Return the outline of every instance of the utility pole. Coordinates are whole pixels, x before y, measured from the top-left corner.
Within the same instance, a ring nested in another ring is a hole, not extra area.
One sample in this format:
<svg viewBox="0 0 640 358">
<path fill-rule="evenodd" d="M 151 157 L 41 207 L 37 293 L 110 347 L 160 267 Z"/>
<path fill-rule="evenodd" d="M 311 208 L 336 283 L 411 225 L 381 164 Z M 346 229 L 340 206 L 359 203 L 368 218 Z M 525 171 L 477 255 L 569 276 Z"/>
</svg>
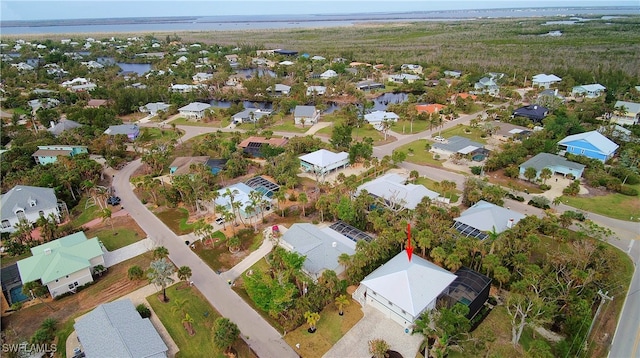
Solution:
<svg viewBox="0 0 640 358">
<path fill-rule="evenodd" d="M 603 305 L 604 305 L 605 301 L 606 300 L 610 301 L 614 298 L 613 296 L 609 297 L 608 295 L 608 291 L 604 293 L 600 290 L 596 293 L 600 296 L 601 300 L 598 307 L 594 317 L 588 331 L 586 336 L 585 339 L 589 336 L 591 332 L 599 314 Z"/>
</svg>

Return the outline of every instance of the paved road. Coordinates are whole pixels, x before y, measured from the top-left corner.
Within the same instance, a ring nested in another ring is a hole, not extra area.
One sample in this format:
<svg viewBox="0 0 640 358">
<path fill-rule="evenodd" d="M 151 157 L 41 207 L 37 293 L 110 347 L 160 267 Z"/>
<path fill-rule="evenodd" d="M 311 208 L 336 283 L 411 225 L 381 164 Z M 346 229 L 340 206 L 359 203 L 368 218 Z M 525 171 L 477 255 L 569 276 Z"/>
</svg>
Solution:
<svg viewBox="0 0 640 358">
<path fill-rule="evenodd" d="M 170 252 L 169 258 L 178 266 L 188 265 L 192 270 L 192 280 L 196 286 L 213 306 L 224 316 L 236 323 L 242 332 L 242 336 L 252 349 L 261 357 L 298 357 L 293 349 L 289 347 L 278 332 L 229 287 L 227 283 L 204 263 L 199 257 L 136 198 L 129 180 L 131 175 L 141 164 L 140 159 L 130 163 L 115 175 L 113 184 L 122 200 L 122 204 L 138 224 L 157 245 L 165 246 Z"/>
</svg>

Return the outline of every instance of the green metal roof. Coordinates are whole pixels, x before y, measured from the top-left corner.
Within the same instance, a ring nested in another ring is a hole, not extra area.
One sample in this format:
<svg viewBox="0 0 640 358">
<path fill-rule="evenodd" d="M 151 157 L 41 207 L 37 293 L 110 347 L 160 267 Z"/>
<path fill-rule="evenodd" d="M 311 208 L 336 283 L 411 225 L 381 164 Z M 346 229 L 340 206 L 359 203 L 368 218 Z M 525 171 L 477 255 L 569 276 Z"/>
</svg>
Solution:
<svg viewBox="0 0 640 358">
<path fill-rule="evenodd" d="M 90 260 L 103 254 L 103 252 L 97 238 L 87 239 L 83 231 L 35 247 L 31 249 L 33 256 L 17 262 L 21 278 L 23 283 L 40 279 L 44 284 L 89 267 L 91 266 Z"/>
</svg>

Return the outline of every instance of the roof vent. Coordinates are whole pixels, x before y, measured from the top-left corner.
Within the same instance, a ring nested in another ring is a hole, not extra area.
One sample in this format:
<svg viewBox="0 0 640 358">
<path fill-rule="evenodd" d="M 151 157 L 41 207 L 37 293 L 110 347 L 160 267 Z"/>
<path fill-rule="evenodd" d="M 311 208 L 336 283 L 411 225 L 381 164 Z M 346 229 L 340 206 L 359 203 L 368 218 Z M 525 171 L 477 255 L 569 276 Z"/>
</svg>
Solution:
<svg viewBox="0 0 640 358">
<path fill-rule="evenodd" d="M 538 108 L 537 104 L 535 107 L 534 105 L 534 110 L 537 110 Z"/>
<path fill-rule="evenodd" d="M 337 242 L 333 241 L 335 242 L 332 242 L 332 247 L 335 248 L 337 247 Z"/>
<path fill-rule="evenodd" d="M 46 255 L 50 255 L 52 252 L 51 248 L 45 248 L 44 250 L 44 254 Z"/>
<path fill-rule="evenodd" d="M 507 223 L 507 228 L 512 228 L 514 224 L 514 219 L 512 218 L 510 218 Z"/>
</svg>

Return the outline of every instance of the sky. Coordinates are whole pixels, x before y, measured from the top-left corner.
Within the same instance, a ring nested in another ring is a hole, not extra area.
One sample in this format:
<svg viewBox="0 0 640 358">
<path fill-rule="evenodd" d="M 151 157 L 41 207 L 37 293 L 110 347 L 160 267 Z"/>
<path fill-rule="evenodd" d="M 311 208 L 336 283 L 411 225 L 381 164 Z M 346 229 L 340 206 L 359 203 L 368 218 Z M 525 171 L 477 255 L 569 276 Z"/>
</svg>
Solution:
<svg viewBox="0 0 640 358">
<path fill-rule="evenodd" d="M 639 6 L 639 0 L 487 0 L 470 1 L 466 0 L 402 0 L 398 1 L 388 0 L 344 0 L 340 1 L 332 0 L 319 1 L 315 0 L 202 0 L 198 1 L 164 0 L 113 0 L 109 1 L 93 0 L 57 1 L 53 0 L 1 0 L 0 5 L 0 17 L 1 21 L 18 20 L 41 20 L 64 19 L 144 17 L 244 15 L 330 14 L 421 11 L 535 7 L 576 7 L 599 6 Z"/>
</svg>

